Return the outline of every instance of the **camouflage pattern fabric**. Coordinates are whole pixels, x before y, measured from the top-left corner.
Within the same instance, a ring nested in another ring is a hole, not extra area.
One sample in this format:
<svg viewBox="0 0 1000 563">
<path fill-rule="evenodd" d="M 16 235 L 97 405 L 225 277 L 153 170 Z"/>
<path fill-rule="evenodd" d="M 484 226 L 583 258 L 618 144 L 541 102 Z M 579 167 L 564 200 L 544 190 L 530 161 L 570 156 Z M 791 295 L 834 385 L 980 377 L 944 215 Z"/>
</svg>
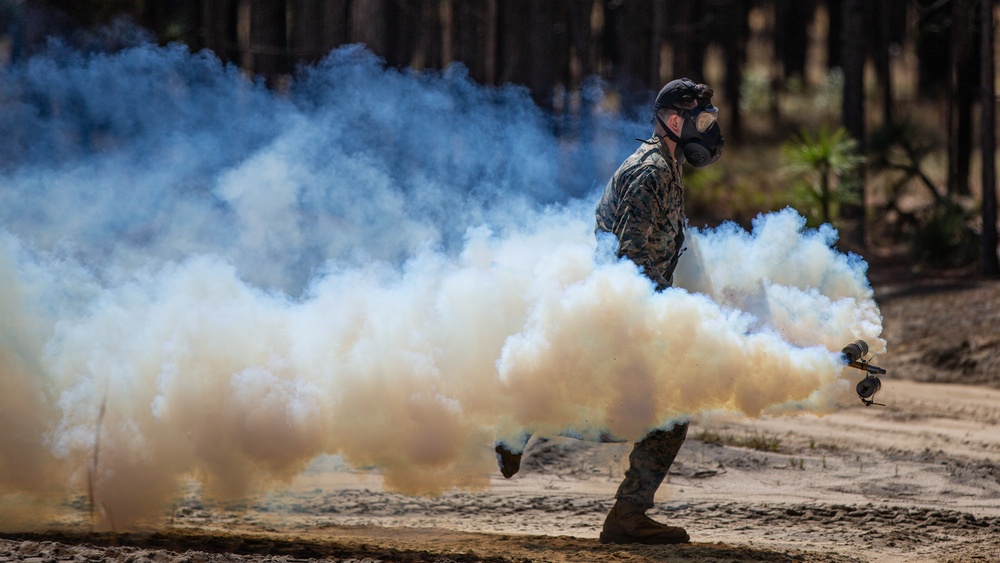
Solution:
<svg viewBox="0 0 1000 563">
<path fill-rule="evenodd" d="M 671 286 L 673 273 L 682 248 L 684 237 L 683 231 L 686 221 L 681 168 L 660 138 L 653 137 L 642 144 L 619 168 L 609 182 L 596 211 L 597 230 L 613 233 L 619 241 L 618 257 L 625 256 L 642 268 L 644 274 L 657 284 L 659 290 Z"/>
<path fill-rule="evenodd" d="M 630 465 L 616 493 L 616 498 L 630 501 L 648 509 L 652 507 L 655 493 L 665 477 L 672 463 L 685 440 L 688 428 L 688 422 L 678 423 L 670 430 L 655 430 L 634 446 L 629 458 Z"/>
<path fill-rule="evenodd" d="M 660 290 L 670 287 L 684 239 L 683 231 L 686 221 L 681 168 L 660 138 L 653 137 L 642 144 L 619 168 L 609 182 L 596 211 L 597 230 L 614 234 L 619 242 L 619 257 L 624 256 L 635 262 Z M 655 493 L 665 477 L 685 439 L 688 427 L 687 422 L 676 424 L 671 430 L 655 430 L 635 445 L 629 457 L 630 465 L 616 494 L 616 498 L 631 501 L 647 509 L 652 507 Z"/>
</svg>

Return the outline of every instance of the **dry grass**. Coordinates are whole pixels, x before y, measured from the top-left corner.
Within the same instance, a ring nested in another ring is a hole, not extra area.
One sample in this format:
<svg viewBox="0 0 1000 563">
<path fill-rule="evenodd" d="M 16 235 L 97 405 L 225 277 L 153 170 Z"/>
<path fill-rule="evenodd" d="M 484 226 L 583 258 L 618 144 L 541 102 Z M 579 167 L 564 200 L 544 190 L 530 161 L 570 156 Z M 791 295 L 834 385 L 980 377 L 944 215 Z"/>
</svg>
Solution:
<svg viewBox="0 0 1000 563">
<path fill-rule="evenodd" d="M 738 447 L 753 449 L 757 451 L 772 452 L 779 452 L 781 449 L 781 438 L 776 435 L 771 435 L 765 432 L 752 431 L 741 436 L 731 433 L 720 433 L 709 430 L 703 430 L 695 439 L 706 443 Z"/>
</svg>

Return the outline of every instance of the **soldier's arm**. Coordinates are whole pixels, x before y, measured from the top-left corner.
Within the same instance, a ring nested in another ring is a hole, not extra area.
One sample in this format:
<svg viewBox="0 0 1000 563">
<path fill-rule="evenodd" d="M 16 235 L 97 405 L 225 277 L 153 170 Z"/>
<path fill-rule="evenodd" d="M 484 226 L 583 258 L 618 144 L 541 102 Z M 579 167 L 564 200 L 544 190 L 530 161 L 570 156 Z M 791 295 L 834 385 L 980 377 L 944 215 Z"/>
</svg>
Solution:
<svg viewBox="0 0 1000 563">
<path fill-rule="evenodd" d="M 656 270 L 649 246 L 653 233 L 657 202 L 655 194 L 656 185 L 655 178 L 649 174 L 644 174 L 631 181 L 624 191 L 619 207 L 618 218 L 613 227 L 613 231 L 619 241 L 619 255 L 628 258 L 643 269 L 647 276 L 652 277 Z M 653 279 L 659 284 L 661 280 Z"/>
</svg>

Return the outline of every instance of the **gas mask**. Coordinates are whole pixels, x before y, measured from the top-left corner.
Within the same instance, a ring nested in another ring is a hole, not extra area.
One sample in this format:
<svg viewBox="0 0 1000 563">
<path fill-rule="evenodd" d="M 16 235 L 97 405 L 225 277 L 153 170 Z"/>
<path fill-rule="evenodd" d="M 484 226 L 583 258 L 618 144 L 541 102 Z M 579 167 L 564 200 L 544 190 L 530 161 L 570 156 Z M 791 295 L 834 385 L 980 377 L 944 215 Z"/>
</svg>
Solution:
<svg viewBox="0 0 1000 563">
<path fill-rule="evenodd" d="M 675 158 L 680 164 L 686 161 L 696 167 L 705 167 L 717 161 L 722 153 L 724 142 L 717 119 L 717 109 L 709 103 L 703 107 L 698 107 L 688 110 L 681 110 L 677 113 L 683 118 L 683 123 L 680 136 L 676 135 L 662 120 L 657 112 L 655 117 L 666 132 L 668 137 L 676 143 Z"/>
</svg>

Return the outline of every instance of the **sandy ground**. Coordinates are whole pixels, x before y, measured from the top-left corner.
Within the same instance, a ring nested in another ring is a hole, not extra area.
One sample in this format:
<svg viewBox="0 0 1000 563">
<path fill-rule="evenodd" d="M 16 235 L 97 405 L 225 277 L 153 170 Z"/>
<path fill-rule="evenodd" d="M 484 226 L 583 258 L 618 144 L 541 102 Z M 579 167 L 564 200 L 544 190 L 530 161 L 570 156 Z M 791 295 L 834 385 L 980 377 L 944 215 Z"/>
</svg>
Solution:
<svg viewBox="0 0 1000 563">
<path fill-rule="evenodd" d="M 965 275 L 918 277 L 909 272 L 872 270 L 891 351 L 876 362 L 889 370 L 878 398 L 886 407 L 858 405 L 825 417 L 805 416 L 747 420 L 700 417 L 693 421 L 688 438 L 650 515 L 688 529 L 692 544 L 660 547 L 602 545 L 595 540 L 625 466 L 630 445 L 581 442 L 564 438 L 532 438 L 520 474 L 506 481 L 498 473 L 487 491 L 453 491 L 438 497 L 410 497 L 383 491 L 377 473 L 350 468 L 335 457 L 319 459 L 287 489 L 231 505 L 209 503 L 192 488 L 154 528 L 122 533 L 93 533 L 78 513 L 50 532 L 0 534 L 0 561 L 302 561 L 321 558 L 338 561 L 749 561 L 1000 561 L 1000 283 Z"/>
</svg>

